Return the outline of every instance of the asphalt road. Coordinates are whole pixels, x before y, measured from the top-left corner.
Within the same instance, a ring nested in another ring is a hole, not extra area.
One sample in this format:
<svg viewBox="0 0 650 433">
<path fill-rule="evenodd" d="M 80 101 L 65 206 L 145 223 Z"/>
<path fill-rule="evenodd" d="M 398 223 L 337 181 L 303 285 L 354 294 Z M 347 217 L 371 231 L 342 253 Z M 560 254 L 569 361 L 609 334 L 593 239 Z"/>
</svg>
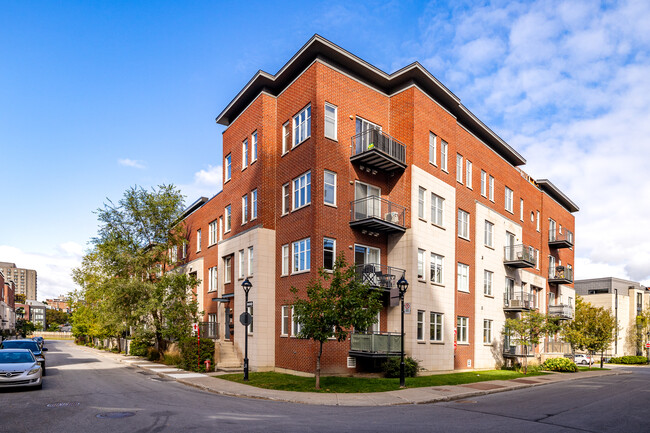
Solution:
<svg viewBox="0 0 650 433">
<path fill-rule="evenodd" d="M 562 432 L 577 431 L 610 432 L 650 432 L 647 410 L 650 405 L 650 368 L 629 368 L 632 374 L 564 382 L 446 403 L 384 407 L 324 407 L 220 396 L 202 391 L 114 361 L 80 348 L 69 342 L 49 341 L 47 347 L 48 372 L 41 391 L 18 391 L 0 390 L 0 432 L 89 432 L 236 432 L 343 431 L 366 432 L 473 432 L 477 431 L 502 432 Z"/>
</svg>

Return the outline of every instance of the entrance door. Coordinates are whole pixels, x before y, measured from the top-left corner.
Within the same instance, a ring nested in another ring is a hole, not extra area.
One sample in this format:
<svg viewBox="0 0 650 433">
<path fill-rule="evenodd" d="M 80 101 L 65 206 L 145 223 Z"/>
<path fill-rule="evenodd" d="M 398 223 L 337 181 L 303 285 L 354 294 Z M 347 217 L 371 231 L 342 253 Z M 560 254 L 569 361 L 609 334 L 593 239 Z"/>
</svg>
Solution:
<svg viewBox="0 0 650 433">
<path fill-rule="evenodd" d="M 225 334 L 224 333 L 226 341 L 227 340 L 234 341 L 234 323 L 232 315 L 232 311 L 230 307 L 225 307 L 225 330 L 224 328 Z"/>
<path fill-rule="evenodd" d="M 355 219 L 358 220 L 375 217 L 376 218 L 381 218 L 381 204 L 380 200 L 381 196 L 381 191 L 378 187 L 366 184 L 360 182 L 356 182 L 355 187 Z"/>
</svg>

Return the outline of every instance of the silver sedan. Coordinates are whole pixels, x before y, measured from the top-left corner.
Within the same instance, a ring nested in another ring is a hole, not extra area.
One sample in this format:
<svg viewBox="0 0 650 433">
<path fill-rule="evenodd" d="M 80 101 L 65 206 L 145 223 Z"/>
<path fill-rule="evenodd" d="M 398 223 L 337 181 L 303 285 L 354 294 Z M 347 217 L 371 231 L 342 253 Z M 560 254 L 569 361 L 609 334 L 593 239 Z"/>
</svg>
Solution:
<svg viewBox="0 0 650 433">
<path fill-rule="evenodd" d="M 42 369 L 31 351 L 27 349 L 0 349 L 0 388 L 21 387 L 33 387 L 39 389 L 42 387 Z"/>
</svg>

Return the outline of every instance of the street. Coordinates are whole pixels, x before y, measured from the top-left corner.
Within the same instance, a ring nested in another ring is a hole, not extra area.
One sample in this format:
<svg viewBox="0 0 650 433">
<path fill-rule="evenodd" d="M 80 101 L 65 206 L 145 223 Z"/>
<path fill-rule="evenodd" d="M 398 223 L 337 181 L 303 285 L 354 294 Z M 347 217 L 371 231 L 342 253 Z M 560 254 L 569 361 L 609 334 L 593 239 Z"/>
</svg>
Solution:
<svg viewBox="0 0 650 433">
<path fill-rule="evenodd" d="M 0 390 L 0 432 L 207 432 L 212 431 L 245 432 L 328 431 L 407 432 L 422 431 L 559 432 L 563 431 L 634 432 L 648 431 L 646 413 L 650 400 L 650 368 L 629 368 L 630 374 L 572 381 L 438 404 L 393 406 L 389 407 L 325 407 L 221 396 L 202 391 L 115 361 L 89 349 L 75 346 L 72 342 L 47 341 L 48 372 L 41 391 Z"/>
</svg>

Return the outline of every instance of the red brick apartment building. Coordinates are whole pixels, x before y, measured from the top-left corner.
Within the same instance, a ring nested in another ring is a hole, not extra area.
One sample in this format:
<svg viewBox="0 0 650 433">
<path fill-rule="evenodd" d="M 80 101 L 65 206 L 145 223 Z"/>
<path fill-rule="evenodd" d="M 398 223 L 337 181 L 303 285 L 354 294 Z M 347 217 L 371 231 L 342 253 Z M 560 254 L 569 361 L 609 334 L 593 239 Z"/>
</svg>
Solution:
<svg viewBox="0 0 650 433">
<path fill-rule="evenodd" d="M 5 278 L 4 272 L 0 271 L 0 331 L 5 330 L 15 330 L 15 291 L 16 287 L 14 282 Z"/>
<path fill-rule="evenodd" d="M 501 336 L 506 318 L 532 308 L 568 319 L 573 316 L 574 215 L 579 208 L 548 180 L 533 180 L 519 168 L 526 160 L 477 118 L 449 90 L 417 62 L 389 75 L 316 34 L 274 75 L 259 71 L 217 117 L 217 123 L 227 126 L 223 134 L 224 189 L 211 199 L 201 198 L 185 211 L 189 242 L 183 253 L 183 271 L 196 274 L 202 281 L 199 298 L 205 315 L 204 331 L 224 343 L 232 342 L 241 359 L 244 328 L 237 319 L 246 307 L 241 283 L 246 276 L 254 284 L 249 296 L 254 323 L 248 331 L 250 367 L 257 370 L 313 371 L 316 356 L 311 341 L 295 338 L 300 326 L 291 318 L 291 286 L 303 289 L 320 267 L 331 268 L 333 257 L 343 252 L 349 262 L 357 264 L 358 276 L 384 293 L 384 306 L 374 327 L 343 342 L 327 342 L 322 368 L 333 373 L 355 372 L 399 350 L 400 315 L 395 283 L 403 274 L 410 284 L 404 300 L 411 306 L 405 317 L 405 351 L 429 371 L 489 367 L 521 354 L 521 348 L 513 346 Z M 535 350 L 546 354 L 556 349 L 552 341 Z"/>
</svg>

